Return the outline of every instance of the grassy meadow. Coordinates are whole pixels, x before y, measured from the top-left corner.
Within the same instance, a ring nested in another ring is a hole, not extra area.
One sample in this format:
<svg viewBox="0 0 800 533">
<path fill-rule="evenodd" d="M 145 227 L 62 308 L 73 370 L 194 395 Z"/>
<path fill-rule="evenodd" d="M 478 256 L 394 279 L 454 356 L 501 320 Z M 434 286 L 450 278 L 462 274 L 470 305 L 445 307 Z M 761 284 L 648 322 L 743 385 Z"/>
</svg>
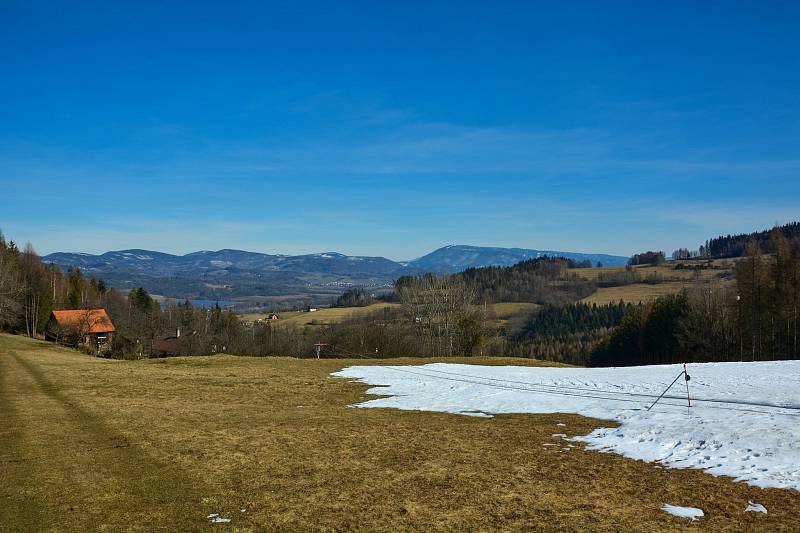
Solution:
<svg viewBox="0 0 800 533">
<path fill-rule="evenodd" d="M 387 364 L 383 361 L 260 359 L 218 356 L 129 361 L 103 360 L 22 337 L 0 335 L 0 528 L 9 531 L 396 531 L 522 531 L 800 531 L 800 492 L 758 488 L 694 470 L 668 470 L 611 454 L 586 451 L 580 446 L 565 454 L 552 446 L 554 433 L 583 434 L 607 423 L 571 415 L 518 415 L 478 418 L 433 413 L 354 409 L 347 406 L 367 399 L 364 385 L 330 377 L 329 373 L 352 364 Z M 707 517 L 693 524 L 660 511 L 665 503 L 703 507 Z M 542 365 L 529 359 L 451 359 L 451 361 L 487 364 Z M 749 499 L 766 505 L 770 514 L 742 513 Z M 232 522 L 212 525 L 206 517 L 218 513 Z M 398 359 L 390 364 L 413 364 L 432 360 Z"/>
<path fill-rule="evenodd" d="M 277 325 L 295 326 L 300 327 L 310 325 L 318 325 L 335 323 L 353 317 L 357 317 L 366 315 L 380 311 L 386 308 L 394 308 L 399 307 L 399 304 L 393 303 L 386 303 L 380 302 L 368 306 L 358 307 L 340 307 L 320 308 L 316 311 L 312 312 L 300 311 L 290 311 L 278 313 L 280 318 L 276 321 Z M 261 319 L 266 319 L 267 314 L 253 313 L 240 315 L 243 320 L 250 321 Z"/>
<path fill-rule="evenodd" d="M 387 309 L 397 309 L 401 305 L 397 303 L 388 303 L 380 302 L 368 306 L 358 307 L 341 307 L 321 308 L 314 312 L 298 311 L 290 311 L 278 313 L 280 318 L 275 322 L 279 325 L 301 326 L 336 323 L 349 318 L 360 317 Z M 503 302 L 489 305 L 485 309 L 487 316 L 494 320 L 504 321 L 514 316 L 530 312 L 540 306 L 534 303 L 520 302 Z M 249 321 L 264 319 L 269 315 L 265 313 L 249 313 L 239 315 L 242 320 Z"/>
<path fill-rule="evenodd" d="M 583 303 L 602 305 L 619 302 L 621 300 L 625 302 L 634 304 L 650 302 L 661 296 L 680 293 L 685 288 L 691 287 L 689 282 L 665 282 L 664 283 L 654 284 L 639 283 L 615 287 L 603 287 L 599 288 L 591 295 L 581 300 Z"/>
<path fill-rule="evenodd" d="M 632 267 L 644 279 L 654 275 L 670 281 L 691 281 L 698 278 L 704 280 L 711 280 L 720 273 L 733 271 L 736 259 L 703 259 L 691 260 L 671 261 L 659 266 L 641 265 Z M 592 268 L 570 269 L 570 272 L 585 279 L 596 280 L 602 275 L 624 271 L 626 267 L 602 267 L 600 268 Z M 689 267 L 706 267 L 695 271 L 690 269 Z M 676 268 L 679 264 L 685 268 Z"/>
<path fill-rule="evenodd" d="M 536 304 L 524 302 L 502 302 L 487 306 L 487 315 L 491 317 L 495 317 L 499 320 L 507 320 L 515 316 L 532 312 L 540 306 Z"/>
</svg>

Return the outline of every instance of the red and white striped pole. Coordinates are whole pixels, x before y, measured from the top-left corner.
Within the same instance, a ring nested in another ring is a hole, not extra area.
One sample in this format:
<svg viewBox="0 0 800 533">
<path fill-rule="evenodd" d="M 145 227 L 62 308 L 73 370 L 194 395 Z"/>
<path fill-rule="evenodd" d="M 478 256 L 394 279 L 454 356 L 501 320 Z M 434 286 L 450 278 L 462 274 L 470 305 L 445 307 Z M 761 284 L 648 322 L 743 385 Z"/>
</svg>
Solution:
<svg viewBox="0 0 800 533">
<path fill-rule="evenodd" d="M 686 386 L 687 397 L 688 407 L 691 407 L 691 401 L 689 391 L 688 383 L 690 379 L 690 377 L 687 372 L 687 370 L 686 363 L 683 364 L 684 368 L 684 375 Z"/>
</svg>

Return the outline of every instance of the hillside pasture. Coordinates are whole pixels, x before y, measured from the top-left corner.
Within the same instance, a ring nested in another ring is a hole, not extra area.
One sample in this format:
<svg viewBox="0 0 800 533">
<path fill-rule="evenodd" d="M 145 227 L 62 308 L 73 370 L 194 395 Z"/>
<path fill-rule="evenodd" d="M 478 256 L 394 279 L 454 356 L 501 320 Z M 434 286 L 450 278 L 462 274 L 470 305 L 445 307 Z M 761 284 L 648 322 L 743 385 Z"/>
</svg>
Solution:
<svg viewBox="0 0 800 533">
<path fill-rule="evenodd" d="M 298 311 L 293 311 L 278 313 L 280 318 L 273 323 L 278 326 L 287 326 L 302 327 L 323 325 L 337 323 L 350 318 L 357 318 L 380 312 L 384 309 L 396 310 L 402 307 L 397 303 L 377 303 L 368 306 L 357 307 L 321 308 L 314 312 Z M 498 328 L 506 324 L 509 319 L 526 316 L 539 307 L 537 304 L 524 302 L 502 302 L 483 306 L 475 306 L 476 310 L 485 312 L 490 327 Z M 239 314 L 242 320 L 249 322 L 266 319 L 267 314 L 257 313 Z"/>
<path fill-rule="evenodd" d="M 386 308 L 391 309 L 398 308 L 400 304 L 380 302 L 368 306 L 358 307 L 340 307 L 320 308 L 316 311 L 312 312 L 302 311 L 291 311 L 278 313 L 279 318 L 275 323 L 280 326 L 292 326 L 301 327 L 336 323 L 349 318 L 356 317 L 362 317 L 374 313 L 379 312 Z M 267 314 L 253 313 L 240 315 L 241 320 L 252 321 L 260 319 L 266 319 Z"/>
<path fill-rule="evenodd" d="M 391 309 L 398 308 L 400 304 L 383 302 L 361 307 L 342 307 L 320 308 L 314 312 L 303 312 L 288 314 L 285 318 L 279 314 L 282 318 L 278 322 L 282 325 L 289 325 L 300 326 L 336 323 L 352 317 L 362 317 L 374 313 L 379 312 L 386 308 Z"/>
<path fill-rule="evenodd" d="M 486 326 L 491 330 L 497 331 L 503 328 L 518 328 L 540 305 L 534 303 L 522 302 L 499 302 L 485 307 L 486 321 Z"/>
<path fill-rule="evenodd" d="M 386 409 L 354 409 L 347 406 L 370 399 L 366 385 L 329 375 L 349 365 L 387 364 L 377 360 L 310 360 L 217 356 L 135 361 L 101 360 L 30 339 L 0 335 L 0 527 L 15 531 L 194 531 L 206 529 L 225 531 L 462 531 L 466 530 L 609 531 L 795 531 L 800 529 L 800 492 L 758 488 L 694 470 L 671 470 L 611 454 L 588 451 L 580 444 L 567 453 L 559 449 L 556 434 L 583 435 L 610 422 L 563 414 L 498 416 L 487 418 Z M 662 512 L 664 503 L 701 507 L 707 516 L 695 523 Z M 448 362 L 539 366 L 547 363 L 523 359 L 453 358 Z M 769 514 L 743 512 L 749 500 L 765 505 Z M 436 359 L 393 359 L 392 365 L 418 364 Z M 229 523 L 210 523 L 217 518 L 230 519 Z"/>
<path fill-rule="evenodd" d="M 676 294 L 685 288 L 691 288 L 695 282 L 718 282 L 724 285 L 731 283 L 730 278 L 735 263 L 731 260 L 689 260 L 666 263 L 660 266 L 637 266 L 632 268 L 639 274 L 641 281 L 655 278 L 661 281 L 654 283 L 641 282 L 626 285 L 607 287 L 600 287 L 591 295 L 581 300 L 585 303 L 601 305 L 623 301 L 629 303 L 643 303 L 652 301 L 661 296 Z M 603 274 L 611 275 L 625 271 L 624 267 L 613 267 L 611 268 L 573 269 L 573 273 L 586 279 L 599 280 Z"/>
<path fill-rule="evenodd" d="M 622 300 L 623 302 L 636 304 L 650 302 L 661 296 L 680 293 L 684 288 L 690 287 L 690 283 L 678 282 L 663 282 L 665 283 L 653 284 L 638 283 L 624 286 L 599 288 L 595 293 L 581 300 L 582 302 L 590 304 L 604 305 L 612 303 L 616 303 Z"/>
<path fill-rule="evenodd" d="M 632 267 L 643 280 L 654 276 L 669 281 L 711 280 L 722 274 L 731 273 L 735 263 L 734 260 L 725 260 L 698 260 L 672 261 L 659 266 L 638 266 Z M 610 275 L 624 271 L 626 267 L 604 267 L 598 268 L 569 269 L 570 273 L 582 278 L 590 280 L 597 280 L 602 275 Z"/>
<path fill-rule="evenodd" d="M 490 316 L 494 316 L 499 320 L 508 320 L 508 319 L 518 315 L 531 313 L 540 306 L 538 304 L 525 302 L 501 302 L 490 305 L 486 313 Z"/>
</svg>

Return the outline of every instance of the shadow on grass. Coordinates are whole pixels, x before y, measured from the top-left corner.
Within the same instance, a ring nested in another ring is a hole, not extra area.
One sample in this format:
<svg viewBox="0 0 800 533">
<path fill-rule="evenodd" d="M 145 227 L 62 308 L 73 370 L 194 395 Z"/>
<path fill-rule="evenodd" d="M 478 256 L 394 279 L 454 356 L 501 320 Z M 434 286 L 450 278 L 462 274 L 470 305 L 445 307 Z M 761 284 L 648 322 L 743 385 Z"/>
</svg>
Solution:
<svg viewBox="0 0 800 533">
<path fill-rule="evenodd" d="M 18 484 L 7 489 L 12 507 L 25 504 L 25 524 L 15 523 L 22 530 L 41 530 L 49 526 L 65 526 L 78 518 L 63 513 L 74 508 L 58 501 L 78 502 L 84 515 L 76 521 L 88 529 L 100 527 L 140 527 L 159 529 L 205 523 L 202 504 L 202 488 L 198 480 L 190 480 L 178 467 L 157 460 L 65 395 L 48 379 L 37 365 L 12 351 L 11 357 L 32 379 L 36 386 L 26 397 L 39 394 L 56 403 L 66 416 L 55 409 L 43 414 L 43 418 L 58 427 L 50 427 L 55 442 L 25 442 L 19 430 L 32 422 L 23 418 L 9 396 L 10 384 L 5 382 L 0 400 L 7 421 L 6 427 L 13 427 L 8 449 L 31 454 L 30 458 L 19 457 L 10 464 Z M 70 466 L 57 473 L 46 471 L 36 464 L 46 462 L 51 454 L 73 454 L 68 462 Z M 38 497 L 31 501 L 24 500 L 33 489 Z M 4 368 L 4 381 L 10 381 L 9 368 Z"/>
</svg>

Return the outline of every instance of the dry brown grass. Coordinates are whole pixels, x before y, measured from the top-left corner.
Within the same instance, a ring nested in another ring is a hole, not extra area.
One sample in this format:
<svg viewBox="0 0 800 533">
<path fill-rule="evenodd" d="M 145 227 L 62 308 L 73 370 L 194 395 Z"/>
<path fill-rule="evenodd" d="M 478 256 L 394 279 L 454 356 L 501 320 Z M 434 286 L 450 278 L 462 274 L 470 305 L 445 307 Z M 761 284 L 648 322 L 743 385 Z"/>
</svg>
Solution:
<svg viewBox="0 0 800 533">
<path fill-rule="evenodd" d="M 621 300 L 628 303 L 636 303 L 653 301 L 658 297 L 671 294 L 677 294 L 684 288 L 690 287 L 690 283 L 676 282 L 665 282 L 658 284 L 648 284 L 640 283 L 616 287 L 610 287 L 600 288 L 591 295 L 581 300 L 582 302 L 592 304 L 602 305 L 619 302 Z"/>
<path fill-rule="evenodd" d="M 541 307 L 538 304 L 525 302 L 502 302 L 491 305 L 489 310 L 498 320 L 506 320 L 518 315 L 530 313 L 539 307 Z"/>
<path fill-rule="evenodd" d="M 385 308 L 395 308 L 400 305 L 396 303 L 377 303 L 368 306 L 356 307 L 320 308 L 314 312 L 294 311 L 278 313 L 280 319 L 275 322 L 279 325 L 300 326 L 298 327 L 317 324 L 328 324 L 335 323 L 348 318 L 363 316 L 383 310 Z M 264 319 L 266 314 L 247 314 L 239 316 L 244 320 L 249 320 Z"/>
<path fill-rule="evenodd" d="M 125 362 L 100 360 L 18 337 L 0 336 L 0 529 L 15 531 L 176 531 L 214 529 L 237 531 L 291 530 L 448 531 L 683 531 L 800 530 L 800 491 L 759 489 L 692 470 L 667 470 L 645 463 L 576 448 L 567 452 L 546 444 L 557 442 L 552 433 L 585 434 L 602 423 L 573 415 L 519 415 L 482 419 L 444 414 L 347 408 L 366 398 L 364 385 L 330 377 L 330 372 L 360 361 L 328 360 L 252 359 L 223 356 Z M 659 511 L 664 502 L 702 507 L 708 516 L 693 524 Z M 749 499 L 765 504 L 770 514 L 742 513 Z M 478 359 L 465 361 L 489 364 L 541 364 L 524 360 Z M 234 519 L 230 524 L 210 526 L 205 516 L 215 512 Z M 419 363 L 418 359 L 390 360 L 392 364 Z"/>
<path fill-rule="evenodd" d="M 655 276 L 665 281 L 658 283 L 637 283 L 623 286 L 598 288 L 595 293 L 581 300 L 586 303 L 594 303 L 601 305 L 622 301 L 630 303 L 642 303 L 652 301 L 661 296 L 678 293 L 685 288 L 690 288 L 697 281 L 708 282 L 714 280 L 723 285 L 733 282 L 719 278 L 720 274 L 731 274 L 736 260 L 711 260 L 712 268 L 695 271 L 675 268 L 679 264 L 684 266 L 695 265 L 708 265 L 709 261 L 701 260 L 682 261 L 678 263 L 668 263 L 664 265 L 655 267 L 649 266 L 638 266 L 634 268 L 643 280 Z M 595 280 L 603 273 L 609 274 L 622 271 L 625 267 L 606 267 L 608 268 L 574 269 L 570 272 L 586 279 Z"/>
<path fill-rule="evenodd" d="M 485 325 L 488 329 L 496 331 L 502 328 L 507 328 L 511 324 L 521 323 L 525 321 L 540 305 L 534 303 L 522 302 L 500 302 L 485 307 L 486 315 Z"/>
<path fill-rule="evenodd" d="M 715 259 L 710 262 L 714 268 L 695 271 L 687 269 L 677 269 L 676 266 L 707 265 L 708 260 L 698 260 L 671 262 L 661 266 L 639 266 L 633 267 L 643 279 L 654 275 L 673 281 L 683 280 L 690 281 L 698 277 L 703 280 L 711 279 L 723 272 L 730 272 L 734 266 L 736 259 Z M 623 271 L 626 267 L 602 267 L 604 268 L 570 269 L 569 272 L 585 279 L 594 280 L 598 279 L 601 274 L 608 274 Z"/>
<path fill-rule="evenodd" d="M 386 308 L 397 309 L 401 305 L 397 303 L 377 303 L 368 306 L 360 307 L 322 308 L 314 312 L 294 311 L 279 313 L 280 319 L 275 324 L 284 325 L 303 326 L 319 324 L 329 324 L 339 322 L 345 319 L 364 316 L 368 314 L 379 312 Z M 524 302 L 502 302 L 488 306 L 487 311 L 495 318 L 500 321 L 504 321 L 513 316 L 529 312 L 539 307 L 537 304 Z M 240 315 L 241 320 L 250 321 L 266 318 L 267 314 L 250 313 Z"/>
<path fill-rule="evenodd" d="M 266 320 L 269 314 L 267 311 L 262 313 L 245 313 L 237 314 L 240 320 L 247 322 L 252 322 L 258 320 Z M 285 312 L 277 313 L 281 319 L 285 319 L 303 314 L 303 312 L 299 311 L 289 311 Z"/>
</svg>

